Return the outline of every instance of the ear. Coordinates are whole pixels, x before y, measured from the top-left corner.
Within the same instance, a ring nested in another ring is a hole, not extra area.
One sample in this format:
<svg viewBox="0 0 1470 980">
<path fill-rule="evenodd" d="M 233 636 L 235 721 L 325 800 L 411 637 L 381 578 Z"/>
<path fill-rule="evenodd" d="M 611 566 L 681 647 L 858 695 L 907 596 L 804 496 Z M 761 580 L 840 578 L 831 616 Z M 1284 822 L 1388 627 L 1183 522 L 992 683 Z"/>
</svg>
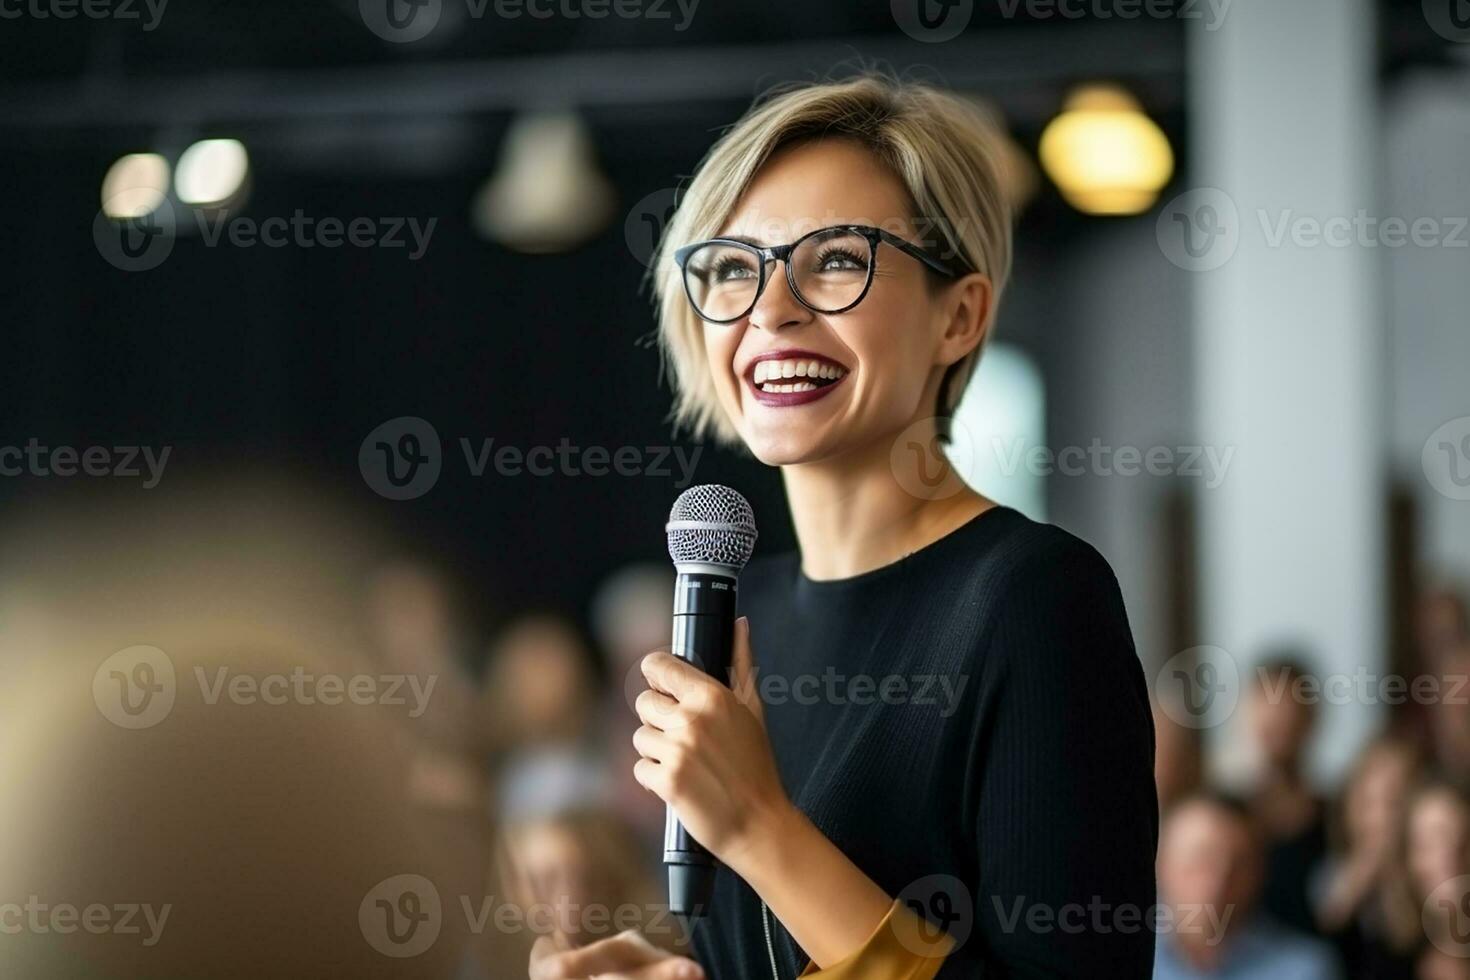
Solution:
<svg viewBox="0 0 1470 980">
<path fill-rule="evenodd" d="M 935 356 L 936 364 L 947 366 L 960 360 L 976 349 L 984 341 L 992 319 L 994 289 L 991 280 L 982 273 L 971 273 L 949 285 L 945 292 L 944 327 Z"/>
</svg>

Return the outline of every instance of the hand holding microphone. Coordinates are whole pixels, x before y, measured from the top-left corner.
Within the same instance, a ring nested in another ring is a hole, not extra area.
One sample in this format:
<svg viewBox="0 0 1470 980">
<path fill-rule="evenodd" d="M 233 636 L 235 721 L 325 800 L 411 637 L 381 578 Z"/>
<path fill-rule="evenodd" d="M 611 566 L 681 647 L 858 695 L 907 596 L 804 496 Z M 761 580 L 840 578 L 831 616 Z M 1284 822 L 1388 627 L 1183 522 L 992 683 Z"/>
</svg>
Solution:
<svg viewBox="0 0 1470 980">
<path fill-rule="evenodd" d="M 739 873 L 742 860 L 788 807 L 764 725 L 746 620 L 734 620 L 736 575 L 751 553 L 756 533 L 748 504 L 733 489 L 706 486 L 690 488 L 677 500 L 668 526 L 670 550 L 678 571 L 672 653 L 654 652 L 643 659 L 641 668 L 650 686 L 634 703 L 642 724 L 632 739 L 642 758 L 633 767 L 636 780 L 669 804 L 664 859 L 670 870 L 670 907 L 677 915 L 702 915 L 707 908 L 715 870 L 711 854 Z M 723 682 L 732 679 L 734 691 Z"/>
<path fill-rule="evenodd" d="M 641 668 L 651 687 L 637 698 L 636 707 L 642 724 L 633 741 L 642 758 L 634 766 L 635 779 L 670 804 L 692 837 L 728 865 L 769 813 L 786 801 L 768 739 L 754 681 L 748 624 L 743 618 L 737 622 L 733 670 L 735 691 L 711 679 L 687 662 L 660 651 L 646 656 Z"/>
</svg>

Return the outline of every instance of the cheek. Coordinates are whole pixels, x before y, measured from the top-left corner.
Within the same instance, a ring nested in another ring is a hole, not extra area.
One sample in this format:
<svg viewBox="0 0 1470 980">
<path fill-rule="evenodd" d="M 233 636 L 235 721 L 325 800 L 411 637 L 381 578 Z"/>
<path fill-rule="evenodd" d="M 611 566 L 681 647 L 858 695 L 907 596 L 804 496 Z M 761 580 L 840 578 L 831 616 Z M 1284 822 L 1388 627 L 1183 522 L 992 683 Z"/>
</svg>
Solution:
<svg viewBox="0 0 1470 980">
<path fill-rule="evenodd" d="M 860 308 L 861 317 L 855 322 L 840 329 L 843 339 L 857 357 L 861 377 L 866 376 L 861 386 L 870 398 L 875 409 L 907 416 L 912 413 L 932 370 L 933 353 L 926 322 L 915 304 L 895 300 Z"/>
<path fill-rule="evenodd" d="M 726 397 L 734 390 L 733 361 L 739 342 L 740 331 L 736 327 L 717 328 L 707 325 L 704 329 L 704 338 L 706 357 L 706 367 L 714 381 L 716 389 L 722 397 Z"/>
</svg>

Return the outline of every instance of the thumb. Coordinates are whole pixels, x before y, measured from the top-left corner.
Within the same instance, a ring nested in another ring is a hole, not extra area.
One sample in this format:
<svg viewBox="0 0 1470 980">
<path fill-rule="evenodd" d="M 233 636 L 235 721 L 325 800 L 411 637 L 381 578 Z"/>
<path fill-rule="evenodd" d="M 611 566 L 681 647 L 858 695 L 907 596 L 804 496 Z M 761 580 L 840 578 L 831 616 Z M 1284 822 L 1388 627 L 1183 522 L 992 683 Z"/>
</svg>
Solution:
<svg viewBox="0 0 1470 980">
<path fill-rule="evenodd" d="M 732 689 L 738 700 L 754 714 L 764 724 L 763 707 L 757 689 L 758 669 L 754 663 L 753 652 L 750 641 L 750 629 L 748 617 L 741 616 L 735 621 L 734 644 L 732 660 Z"/>
<path fill-rule="evenodd" d="M 704 974 L 701 968 L 691 960 L 681 957 L 673 957 L 642 968 L 628 975 L 631 980 L 702 980 Z"/>
</svg>

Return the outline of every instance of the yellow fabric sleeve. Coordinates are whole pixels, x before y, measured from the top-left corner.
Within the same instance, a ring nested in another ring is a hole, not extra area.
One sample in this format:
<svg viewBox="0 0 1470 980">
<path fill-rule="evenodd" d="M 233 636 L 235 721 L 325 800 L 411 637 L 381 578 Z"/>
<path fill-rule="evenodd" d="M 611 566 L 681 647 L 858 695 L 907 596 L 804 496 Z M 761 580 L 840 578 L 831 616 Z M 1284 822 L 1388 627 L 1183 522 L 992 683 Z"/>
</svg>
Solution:
<svg viewBox="0 0 1470 980">
<path fill-rule="evenodd" d="M 823 980 L 931 980 L 954 946 L 950 937 L 895 901 L 882 922 L 863 945 L 841 961 L 825 969 L 818 970 L 815 964 L 809 964 L 800 977 L 814 977 Z"/>
</svg>

